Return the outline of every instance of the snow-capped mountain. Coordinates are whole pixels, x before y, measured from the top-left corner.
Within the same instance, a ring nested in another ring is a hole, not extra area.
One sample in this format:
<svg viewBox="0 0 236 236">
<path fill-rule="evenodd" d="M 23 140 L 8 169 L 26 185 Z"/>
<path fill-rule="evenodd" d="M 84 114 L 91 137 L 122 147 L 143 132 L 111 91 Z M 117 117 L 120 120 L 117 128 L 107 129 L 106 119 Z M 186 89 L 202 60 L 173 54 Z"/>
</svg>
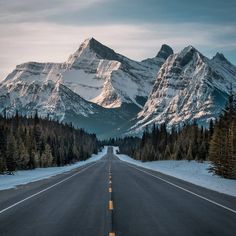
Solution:
<svg viewBox="0 0 236 236">
<path fill-rule="evenodd" d="M 70 56 L 66 63 L 68 66 L 69 70 L 67 69 L 62 75 L 62 79 L 64 84 L 80 95 L 85 99 L 107 108 L 120 107 L 124 103 L 133 103 L 142 108 L 142 99 L 146 100 L 153 85 L 156 75 L 156 73 L 164 62 L 163 58 L 159 57 L 161 63 L 153 64 L 139 63 L 117 53 L 92 38 L 85 41 L 75 53 Z M 76 76 L 77 73 L 81 73 L 80 75 Z"/>
<path fill-rule="evenodd" d="M 105 138 L 123 133 L 128 128 L 132 125 L 135 125 L 131 118 L 141 110 L 132 104 L 123 104 L 121 108 L 116 108 L 108 109 L 91 102 L 87 101 L 58 81 L 56 82 L 50 80 L 42 82 L 37 81 L 23 81 L 5 81 L 0 87 L 0 105 L 1 111 L 6 110 L 8 116 L 14 115 L 18 111 L 21 115 L 34 116 L 35 112 L 37 111 L 40 117 L 46 117 L 63 122 L 72 123 L 77 127 L 83 128 L 90 132 L 95 133 L 101 138 Z"/>
<path fill-rule="evenodd" d="M 164 62 L 162 57 L 154 58 L 161 61 L 156 64 L 140 63 L 118 54 L 111 49 L 103 45 L 94 39 L 92 38 L 84 41 L 76 52 L 70 56 L 66 62 L 62 63 L 38 63 L 32 62 L 21 64 L 6 78 L 5 82 L 14 81 L 14 83 L 21 81 L 28 82 L 37 81 L 41 83 L 44 83 L 50 80 L 62 84 L 66 86 L 86 100 L 108 108 L 120 107 L 124 103 L 133 103 L 140 107 L 143 105 L 143 100 L 146 100 L 153 85 L 156 75 L 156 73 Z"/>
<path fill-rule="evenodd" d="M 173 54 L 174 53 L 172 48 L 169 46 L 165 44 L 163 44 L 160 50 L 156 56 L 157 57 L 151 58 L 149 58 L 142 61 L 141 63 L 155 72 L 155 77 L 160 68 L 169 56 Z"/>
<path fill-rule="evenodd" d="M 195 119 L 200 124 L 206 126 L 210 120 L 218 117 L 225 105 L 231 86 L 234 92 L 236 92 L 236 67 L 231 64 L 223 55 L 218 53 L 211 60 L 204 56 L 192 46 L 188 46 L 179 53 L 169 56 L 158 72 L 156 81 L 149 97 L 141 112 L 137 115 L 139 120 L 133 128 L 136 132 L 149 124 L 155 123 L 159 124 L 165 122 L 170 126 L 182 124 L 185 122 L 191 122 Z"/>
<path fill-rule="evenodd" d="M 27 115 L 31 115 L 37 110 L 40 116 L 44 117 L 48 116 L 61 121 L 72 122 L 80 127 L 85 128 L 90 131 L 98 132 L 121 132 L 122 127 L 127 127 L 127 123 L 134 123 L 132 120 L 140 110 L 147 99 L 155 80 L 156 73 L 165 60 L 161 56 L 150 59 L 150 63 L 137 62 L 119 54 L 92 38 L 84 41 L 76 52 L 69 57 L 64 63 L 45 63 L 29 62 L 18 65 L 14 71 L 8 75 L 6 79 L 0 84 L 0 113 L 5 107 L 9 115 L 14 114 L 17 110 L 21 113 Z M 161 60 L 158 64 L 151 62 L 154 60 Z"/>
<path fill-rule="evenodd" d="M 37 110 L 40 116 L 59 120 L 65 122 L 72 122 L 74 125 L 95 133 L 101 138 L 105 138 L 129 133 L 139 133 L 147 124 L 167 122 L 169 126 L 181 124 L 195 120 L 200 124 L 207 125 L 210 119 L 214 119 L 219 116 L 224 106 L 231 87 L 236 91 L 236 67 L 225 58 L 223 54 L 217 53 L 212 59 L 208 59 L 192 46 L 188 46 L 179 53 L 173 54 L 173 50 L 167 45 L 163 44 L 157 55 L 153 58 L 149 58 L 138 62 L 119 54 L 92 38 L 84 41 L 76 52 L 63 63 L 44 63 L 30 62 L 19 65 L 0 84 L 0 112 L 6 109 L 8 115 L 14 114 L 16 110 L 25 115 L 32 115 Z"/>
</svg>

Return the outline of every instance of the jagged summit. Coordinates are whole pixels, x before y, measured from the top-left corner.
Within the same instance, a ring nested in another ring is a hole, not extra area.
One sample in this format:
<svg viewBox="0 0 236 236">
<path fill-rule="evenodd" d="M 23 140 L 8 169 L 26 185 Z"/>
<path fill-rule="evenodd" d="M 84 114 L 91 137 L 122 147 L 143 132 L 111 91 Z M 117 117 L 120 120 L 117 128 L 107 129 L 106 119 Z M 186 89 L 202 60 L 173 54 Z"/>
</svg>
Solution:
<svg viewBox="0 0 236 236">
<path fill-rule="evenodd" d="M 181 53 L 176 54 L 176 58 L 175 59 L 179 64 L 182 67 L 186 66 L 186 65 L 194 60 L 204 59 L 204 57 L 196 48 L 191 45 L 190 45 L 186 47 L 180 52 Z"/>
<path fill-rule="evenodd" d="M 212 60 L 216 60 L 217 59 L 223 61 L 227 61 L 227 60 L 224 55 L 224 54 L 217 52 L 216 54 L 212 59 Z"/>
<path fill-rule="evenodd" d="M 169 56 L 173 54 L 174 53 L 172 48 L 169 46 L 165 44 L 163 44 L 160 49 L 156 56 L 152 58 L 148 58 L 144 60 L 141 61 L 142 64 L 149 68 L 149 70 L 152 70 L 155 75 L 154 75 L 156 78 L 156 75 L 160 68 Z"/>
<path fill-rule="evenodd" d="M 119 60 L 119 58 L 115 51 L 108 47 L 104 45 L 92 37 L 87 39 L 81 44 L 79 48 L 75 53 L 71 55 L 67 61 L 67 63 L 72 65 L 72 64 L 76 63 L 84 58 L 92 57 L 93 58 L 109 60 Z"/>
<path fill-rule="evenodd" d="M 194 46 L 190 45 L 186 47 L 182 50 L 180 52 L 178 55 L 180 56 L 178 57 L 183 57 L 187 55 L 197 53 L 201 54 Z"/>
<path fill-rule="evenodd" d="M 111 60 L 118 60 L 118 57 L 115 51 L 112 49 L 104 45 L 95 39 L 94 38 L 90 38 L 89 40 L 89 44 L 88 44 L 91 50 L 94 50 L 92 51 L 96 52 L 97 56 L 98 56 L 102 59 Z"/>
<path fill-rule="evenodd" d="M 165 59 L 165 61 L 168 57 L 174 53 L 173 49 L 168 45 L 167 44 L 163 44 L 161 47 L 161 48 L 156 57 Z"/>
<path fill-rule="evenodd" d="M 141 111 L 138 115 L 139 122 L 130 130 L 138 132 L 146 126 L 154 123 L 159 124 L 165 122 L 169 128 L 173 125 L 181 125 L 185 123 L 195 121 L 200 125 L 207 126 L 210 120 L 218 117 L 224 107 L 231 87 L 236 91 L 236 67 L 224 62 L 227 60 L 223 55 L 218 53 L 211 61 L 197 50 L 197 49 L 190 45 L 186 47 L 181 51 L 168 58 L 159 70 L 152 92 L 151 92 L 148 100 Z"/>
<path fill-rule="evenodd" d="M 108 137 L 111 132 L 115 135 L 124 133 L 132 127 L 132 131 L 141 131 L 148 124 L 155 123 L 159 124 L 165 122 L 169 125 L 178 125 L 184 122 L 195 120 L 200 124 L 205 125 L 210 119 L 218 116 L 224 106 L 231 85 L 236 92 L 236 68 L 221 53 L 217 53 L 213 59 L 207 58 L 191 45 L 185 48 L 180 52 L 175 54 L 170 46 L 163 44 L 155 57 L 144 60 L 140 62 L 132 60 L 116 52 L 93 38 L 87 38 L 79 47 L 64 63 L 44 63 L 30 62 L 21 64 L 0 83 L 0 114 L 5 108 L 9 115 L 14 114 L 16 110 L 26 115 L 30 115 L 33 110 L 37 109 L 40 116 L 47 116 L 65 122 L 73 122 L 74 125 Z"/>
<path fill-rule="evenodd" d="M 224 54 L 217 52 L 216 54 L 211 60 L 215 62 L 221 62 L 226 63 L 230 65 L 232 65 L 232 63 L 231 63 L 225 58 Z"/>
</svg>

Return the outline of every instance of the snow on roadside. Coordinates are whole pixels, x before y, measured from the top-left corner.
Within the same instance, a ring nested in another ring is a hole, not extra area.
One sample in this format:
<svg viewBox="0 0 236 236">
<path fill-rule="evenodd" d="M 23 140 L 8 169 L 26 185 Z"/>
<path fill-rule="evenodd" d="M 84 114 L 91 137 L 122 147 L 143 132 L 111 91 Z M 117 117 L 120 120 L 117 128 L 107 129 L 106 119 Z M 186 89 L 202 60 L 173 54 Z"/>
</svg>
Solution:
<svg viewBox="0 0 236 236">
<path fill-rule="evenodd" d="M 93 154 L 90 158 L 85 161 L 80 161 L 74 164 L 69 165 L 60 167 L 36 168 L 38 169 L 30 170 L 24 170 L 16 171 L 14 175 L 0 175 L 0 190 L 13 188 L 19 185 L 25 184 L 43 179 L 49 178 L 56 175 L 66 172 L 70 171 L 81 166 L 85 165 L 89 163 L 95 162 L 101 159 L 107 152 L 107 147 L 104 147 L 102 151 L 97 154 L 97 155 Z"/>
<path fill-rule="evenodd" d="M 208 169 L 211 163 L 207 162 L 199 163 L 200 162 L 193 161 L 179 160 L 181 161 L 168 160 L 148 162 L 143 162 L 135 160 L 130 157 L 126 155 L 120 154 L 116 154 L 116 151 L 119 150 L 118 147 L 113 147 L 114 153 L 120 160 L 148 169 L 160 172 L 186 181 L 218 192 L 227 194 L 236 197 L 236 180 L 226 179 L 220 177 L 208 172 Z"/>
</svg>

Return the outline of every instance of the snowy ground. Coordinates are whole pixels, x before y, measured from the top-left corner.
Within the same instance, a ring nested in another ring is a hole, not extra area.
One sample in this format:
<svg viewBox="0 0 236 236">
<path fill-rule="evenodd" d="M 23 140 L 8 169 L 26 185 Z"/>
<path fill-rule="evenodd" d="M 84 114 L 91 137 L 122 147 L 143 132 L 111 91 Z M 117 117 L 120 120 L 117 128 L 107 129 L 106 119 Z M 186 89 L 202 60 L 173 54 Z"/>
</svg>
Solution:
<svg viewBox="0 0 236 236">
<path fill-rule="evenodd" d="M 138 166 L 157 171 L 186 181 L 218 192 L 224 193 L 229 195 L 236 196 L 236 180 L 225 179 L 218 176 L 213 175 L 207 171 L 210 165 L 209 162 L 200 163 L 195 161 L 187 161 L 183 160 L 179 161 L 174 161 L 170 160 L 164 161 L 143 162 L 135 160 L 126 155 L 120 154 L 116 154 L 119 158 L 120 160 L 128 162 Z M 117 147 L 112 150 L 116 153 Z"/>
<path fill-rule="evenodd" d="M 120 154 L 116 154 L 120 160 L 128 162 L 142 167 L 160 172 L 192 183 L 210 189 L 223 193 L 234 196 L 236 196 L 236 180 L 224 179 L 218 176 L 215 176 L 208 172 L 209 162 L 199 163 L 195 161 L 187 162 L 189 161 L 161 161 L 147 162 L 143 163 L 140 161 L 135 160 L 126 155 Z M 19 171 L 15 172 L 15 175 L 0 175 L 0 190 L 6 189 L 13 188 L 19 185 L 25 184 L 54 176 L 71 170 L 92 162 L 94 162 L 102 158 L 107 152 L 107 147 L 105 147 L 98 155 L 94 155 L 86 161 L 82 161 L 71 165 L 61 167 L 39 168 L 32 170 Z M 114 148 L 114 153 L 116 153 L 117 147 Z"/>
<path fill-rule="evenodd" d="M 104 147 L 104 148 L 101 152 L 96 155 L 92 155 L 92 157 L 85 161 L 81 161 L 74 164 L 61 167 L 60 167 L 38 168 L 33 170 L 24 170 L 18 171 L 13 175 L 0 175 L 0 190 L 12 188 L 16 187 L 17 185 L 28 184 L 26 183 L 37 181 L 43 179 L 49 178 L 58 174 L 60 174 L 66 172 L 84 165 L 89 163 L 94 162 L 102 158 L 107 152 L 107 147 Z"/>
</svg>

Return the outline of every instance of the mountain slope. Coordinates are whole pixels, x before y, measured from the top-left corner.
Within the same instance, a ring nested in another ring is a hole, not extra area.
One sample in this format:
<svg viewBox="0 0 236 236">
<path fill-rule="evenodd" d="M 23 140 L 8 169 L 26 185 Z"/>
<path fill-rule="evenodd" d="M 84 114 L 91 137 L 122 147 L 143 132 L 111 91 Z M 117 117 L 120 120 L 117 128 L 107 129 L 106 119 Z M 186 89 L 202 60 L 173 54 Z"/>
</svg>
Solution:
<svg viewBox="0 0 236 236">
<path fill-rule="evenodd" d="M 86 99 L 104 107 L 110 108 L 119 107 L 124 103 L 133 103 L 140 107 L 143 107 L 140 103 L 140 97 L 146 100 L 153 85 L 155 79 L 156 73 L 159 69 L 160 65 L 156 65 L 148 66 L 144 63 L 140 63 L 132 60 L 124 56 L 114 52 L 113 50 L 103 45 L 94 39 L 93 38 L 85 41 L 75 53 L 70 56 L 67 62 L 69 66 L 70 70 L 63 74 L 63 83 Z M 90 77 L 85 78 L 86 82 L 82 82 L 78 85 L 78 80 L 68 84 L 71 73 L 72 74 L 82 70 Z M 88 84 L 88 80 L 92 82 L 87 92 L 85 94 L 84 89 Z M 95 88 L 92 93 L 91 87 Z M 80 89 L 80 85 L 82 85 L 83 89 Z M 163 64 L 163 59 L 161 64 Z"/>
<path fill-rule="evenodd" d="M 145 63 L 140 63 L 127 58 L 115 52 L 92 38 L 84 41 L 76 52 L 70 56 L 66 62 L 62 63 L 42 63 L 30 62 L 19 65 L 6 79 L 6 81 L 38 81 L 43 83 L 50 80 L 65 85 L 84 99 L 105 107 L 110 108 L 120 107 L 124 103 L 132 103 L 139 107 L 142 107 L 143 103 L 147 98 L 153 85 L 155 79 L 156 73 L 164 62 L 163 58 L 156 57 L 156 59 L 161 61 L 157 64 L 148 65 Z"/>
<path fill-rule="evenodd" d="M 176 125 L 180 125 L 186 122 L 193 122 L 194 119 L 200 124 L 206 126 L 210 120 L 218 117 L 226 103 L 231 86 L 236 93 L 236 67 L 226 60 L 222 54 L 218 54 L 211 60 L 204 56 L 192 46 L 188 46 L 179 53 L 169 57 L 160 69 L 152 91 L 147 102 L 142 110 L 138 115 L 139 122 L 132 129 L 137 131 L 149 124 L 166 122 L 169 126 Z"/>
<path fill-rule="evenodd" d="M 75 127 L 82 128 L 92 133 L 96 133 L 99 138 L 105 138 L 123 133 L 132 125 L 134 125 L 132 118 L 141 110 L 132 104 L 124 104 L 119 108 L 110 109 L 104 108 L 98 105 L 85 100 L 71 90 L 69 88 L 58 82 L 50 81 L 46 81 L 40 84 L 37 80 L 30 83 L 23 81 L 19 81 L 16 83 L 8 83 L 0 86 L 0 104 L 1 110 L 6 109 L 7 115 L 9 117 L 13 115 L 18 111 L 21 115 L 32 116 L 37 112 L 42 117 L 46 117 L 68 123 L 72 122 Z"/>
<path fill-rule="evenodd" d="M 70 56 L 66 62 L 62 63 L 45 63 L 29 62 L 18 65 L 14 71 L 8 75 L 6 79 L 0 84 L 0 113 L 5 109 L 10 117 L 17 110 L 24 115 L 31 116 L 37 111 L 41 117 L 49 116 L 50 118 L 59 120 L 63 122 L 71 122 L 76 126 L 83 128 L 91 132 L 97 133 L 99 137 L 104 137 L 107 135 L 117 135 L 134 125 L 135 120 L 133 119 L 139 111 L 147 99 L 153 85 L 156 72 L 160 66 L 159 64 L 145 65 L 141 62 L 136 62 L 116 53 L 111 49 L 92 38 L 84 41 L 76 52 Z M 165 59 L 156 57 L 156 60 L 160 60 L 162 65 Z"/>
<path fill-rule="evenodd" d="M 218 117 L 224 107 L 231 87 L 236 91 L 236 67 L 225 58 L 223 54 L 217 53 L 212 59 L 208 59 L 192 46 L 187 47 L 177 54 L 173 54 L 173 50 L 169 46 L 164 44 L 156 56 L 139 62 L 134 61 L 120 54 L 91 38 L 84 41 L 76 52 L 63 63 L 44 63 L 30 62 L 21 64 L 0 83 L 0 113 L 5 109 L 8 115 L 14 114 L 16 110 L 25 115 L 30 116 L 37 110 L 40 116 L 53 118 L 65 122 L 71 122 L 75 125 L 88 131 L 97 133 L 100 138 L 105 138 L 129 133 L 140 133 L 146 125 L 154 123 L 158 124 L 166 122 L 170 128 L 173 125 L 181 125 L 185 122 L 191 122 L 195 120 L 201 125 L 207 126 L 209 120 Z"/>
</svg>

